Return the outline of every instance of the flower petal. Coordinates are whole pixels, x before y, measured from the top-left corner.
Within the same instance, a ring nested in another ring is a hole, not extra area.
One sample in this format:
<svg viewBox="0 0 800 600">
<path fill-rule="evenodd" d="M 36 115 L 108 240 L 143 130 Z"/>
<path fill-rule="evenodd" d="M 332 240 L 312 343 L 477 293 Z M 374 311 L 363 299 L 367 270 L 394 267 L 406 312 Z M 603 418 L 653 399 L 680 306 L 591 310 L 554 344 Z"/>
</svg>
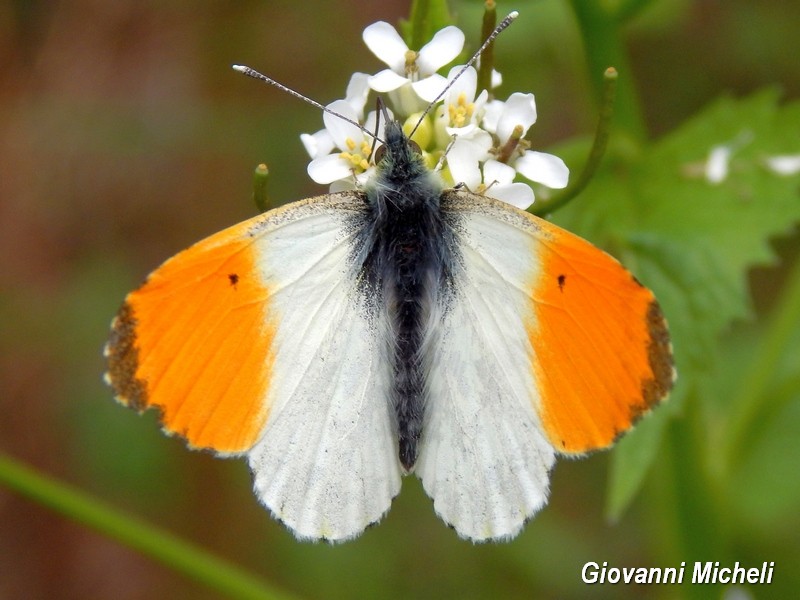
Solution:
<svg viewBox="0 0 800 600">
<path fill-rule="evenodd" d="M 409 80 L 389 69 L 386 69 L 374 75 L 369 78 L 369 87 L 374 90 L 380 93 L 385 93 L 393 91 L 405 85 Z"/>
<path fill-rule="evenodd" d="M 529 128 L 536 121 L 537 115 L 534 94 L 513 93 L 505 103 L 504 108 L 498 120 L 495 132 L 502 145 L 509 139 L 517 125 L 523 125 L 523 137 Z"/>
<path fill-rule="evenodd" d="M 445 130 L 450 138 L 456 137 L 467 138 L 471 137 L 472 134 L 479 130 L 478 126 L 475 124 L 468 124 L 462 127 L 453 127 L 445 126 Z"/>
<path fill-rule="evenodd" d="M 336 180 L 330 184 L 329 189 L 329 193 L 336 193 L 344 191 L 350 191 L 356 189 L 356 183 L 352 177 L 348 177 L 350 178 Z"/>
<path fill-rule="evenodd" d="M 712 184 L 718 184 L 725 180 L 728 174 L 730 158 L 732 154 L 732 148 L 728 145 L 719 145 L 712 148 L 706 163 L 704 172 L 706 180 Z"/>
<path fill-rule="evenodd" d="M 331 153 L 334 148 L 334 142 L 332 137 L 327 129 L 323 129 L 312 134 L 301 134 L 301 140 L 307 152 L 312 159 L 320 157 Z"/>
<path fill-rule="evenodd" d="M 790 176 L 800 172 L 800 155 L 777 155 L 765 158 L 765 162 L 768 168 L 778 175 Z"/>
<path fill-rule="evenodd" d="M 495 89 L 501 85 L 503 81 L 502 75 L 498 70 L 493 69 L 491 75 L 491 79 L 490 88 Z"/>
<path fill-rule="evenodd" d="M 465 37 L 463 32 L 455 26 L 448 26 L 436 33 L 431 41 L 428 43 L 419 51 L 416 63 L 422 76 L 426 76 L 435 73 L 438 69 L 454 60 L 460 53 L 463 48 Z"/>
<path fill-rule="evenodd" d="M 345 99 L 355 111 L 359 119 L 363 116 L 363 112 L 370 90 L 369 84 L 371 76 L 365 73 L 356 72 L 353 73 L 347 86 Z"/>
<path fill-rule="evenodd" d="M 359 127 L 328 112 L 323 112 L 323 120 L 326 128 L 330 134 L 337 148 L 341 150 L 348 150 L 347 141 L 348 139 L 354 142 L 359 142 L 363 139 L 364 133 Z M 357 121 L 357 116 L 352 106 L 344 100 L 337 100 L 325 106 L 326 108 L 352 120 Z"/>
<path fill-rule="evenodd" d="M 433 102 L 437 97 L 447 86 L 447 78 L 435 73 L 425 78 L 417 81 L 411 84 L 418 97 L 427 103 Z"/>
<path fill-rule="evenodd" d="M 483 166 L 483 182 L 486 186 L 495 185 L 506 185 L 512 183 L 517 171 L 510 166 L 493 159 L 488 159 Z"/>
<path fill-rule="evenodd" d="M 407 79 L 404 85 L 388 93 L 389 103 L 395 110 L 398 118 L 406 117 L 422 110 L 427 106 L 428 102 L 421 99 L 415 91 L 413 85 Z"/>
<path fill-rule="evenodd" d="M 464 184 L 469 190 L 477 190 L 481 182 L 481 175 L 478 161 L 473 159 L 474 157 L 468 148 L 453 145 L 447 155 L 447 163 L 452 178 L 455 185 Z"/>
<path fill-rule="evenodd" d="M 381 21 L 368 26 L 364 31 L 362 37 L 367 46 L 380 60 L 386 64 L 395 72 L 399 74 L 404 74 L 405 68 L 406 52 L 408 51 L 408 47 L 396 30 L 388 23 Z"/>
<path fill-rule="evenodd" d="M 554 189 L 560 189 L 567 186 L 569 175 L 569 170 L 565 163 L 558 157 L 550 154 L 528 150 L 516 160 L 514 166 L 519 173 L 532 181 L 537 182 Z"/>
<path fill-rule="evenodd" d="M 535 198 L 534 193 L 530 186 L 520 182 L 510 184 L 490 186 L 484 193 L 484 195 L 503 201 L 516 207 L 524 210 L 533 204 Z"/>
<path fill-rule="evenodd" d="M 491 133 L 496 133 L 498 124 L 505 107 L 505 102 L 498 100 L 493 100 L 486 103 L 484 107 L 484 112 L 482 120 L 482 127 Z"/>
<path fill-rule="evenodd" d="M 463 93 L 467 102 L 470 103 L 474 101 L 477 88 L 477 71 L 471 66 L 466 69 L 462 75 L 453 81 L 456 76 L 462 71 L 463 65 L 452 67 L 447 76 L 447 82 L 453 82 L 446 95 L 445 100 L 446 104 L 453 104 L 457 103 L 459 96 Z"/>
<path fill-rule="evenodd" d="M 478 129 L 471 138 L 460 137 L 455 140 L 447 151 L 447 164 L 455 184 L 463 183 L 471 190 L 477 190 L 482 180 L 479 162 L 486 159 L 491 145 L 491 135 Z"/>
<path fill-rule="evenodd" d="M 343 159 L 337 154 L 330 154 L 315 159 L 310 162 L 307 168 L 308 175 L 316 182 L 322 184 L 329 184 L 337 180 L 352 177 L 352 172 L 349 163 Z"/>
</svg>

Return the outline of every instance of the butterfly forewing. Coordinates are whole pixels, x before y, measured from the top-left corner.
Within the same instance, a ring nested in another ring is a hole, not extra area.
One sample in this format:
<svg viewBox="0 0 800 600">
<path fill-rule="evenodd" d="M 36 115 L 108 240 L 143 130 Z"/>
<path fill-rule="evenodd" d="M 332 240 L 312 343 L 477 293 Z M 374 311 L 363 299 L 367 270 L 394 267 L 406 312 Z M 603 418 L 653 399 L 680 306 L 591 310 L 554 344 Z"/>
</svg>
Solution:
<svg viewBox="0 0 800 600">
<path fill-rule="evenodd" d="M 121 401 L 137 409 L 160 408 L 164 430 L 184 437 L 192 447 L 209 449 L 222 454 L 247 454 L 255 481 L 256 495 L 272 512 L 301 538 L 339 540 L 353 537 L 385 513 L 401 485 L 389 391 L 389 374 L 380 335 L 382 313 L 359 286 L 354 257 L 366 205 L 362 193 L 344 192 L 298 202 L 254 218 L 209 237 L 172 258 L 150 275 L 142 287 L 130 294 L 115 321 L 107 352 L 109 366 L 108 377 Z"/>
</svg>

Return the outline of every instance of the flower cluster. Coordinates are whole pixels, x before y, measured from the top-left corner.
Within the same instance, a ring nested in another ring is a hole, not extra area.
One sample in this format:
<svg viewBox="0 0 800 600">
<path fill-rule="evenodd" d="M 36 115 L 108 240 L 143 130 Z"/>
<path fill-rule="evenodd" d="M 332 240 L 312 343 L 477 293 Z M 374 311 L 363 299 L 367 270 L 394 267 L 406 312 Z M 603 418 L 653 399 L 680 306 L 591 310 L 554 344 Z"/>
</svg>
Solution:
<svg viewBox="0 0 800 600">
<path fill-rule="evenodd" d="M 453 66 L 446 78 L 436 72 L 460 55 L 464 42 L 464 35 L 457 27 L 449 26 L 436 33 L 432 40 L 417 52 L 410 50 L 395 29 L 386 22 L 378 22 L 366 28 L 362 36 L 366 45 L 388 68 L 374 75 L 355 73 L 350 80 L 345 99 L 328 104 L 328 109 L 363 125 L 364 130 L 326 111 L 323 116 L 325 129 L 313 134 L 303 134 L 301 138 L 312 160 L 307 171 L 316 183 L 330 184 L 331 192 L 365 185 L 376 171 L 371 159 L 374 141 L 367 132 L 376 131 L 376 110 L 364 115 L 369 92 L 374 91 L 383 97 L 389 107 L 391 117 L 402 120 L 406 134 L 414 130 L 412 138 L 422 149 L 426 163 L 438 172 L 447 185 L 462 184 L 472 191 L 502 200 L 524 209 L 534 202 L 534 193 L 529 184 L 515 181 L 517 175 L 550 188 L 566 187 L 569 172 L 563 161 L 554 155 L 533 151 L 524 136 L 538 118 L 533 94 L 514 93 L 505 101 L 490 99 L 489 90 L 477 90 L 478 76 L 474 67 Z M 495 71 L 492 78 L 492 88 L 500 84 L 502 78 Z M 423 111 L 435 99 L 438 103 L 422 118 Z M 437 98 L 447 86 L 451 85 L 442 98 Z"/>
</svg>

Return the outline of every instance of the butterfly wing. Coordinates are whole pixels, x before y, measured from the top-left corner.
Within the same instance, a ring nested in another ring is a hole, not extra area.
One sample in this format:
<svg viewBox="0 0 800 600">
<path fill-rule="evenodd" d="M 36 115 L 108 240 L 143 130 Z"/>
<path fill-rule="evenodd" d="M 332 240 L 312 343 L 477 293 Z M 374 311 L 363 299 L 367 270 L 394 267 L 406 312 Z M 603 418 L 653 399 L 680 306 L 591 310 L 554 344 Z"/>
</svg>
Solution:
<svg viewBox="0 0 800 600">
<path fill-rule="evenodd" d="M 430 398 L 416 471 L 434 502 L 435 511 L 462 536 L 477 541 L 513 537 L 546 501 L 550 470 L 557 454 L 579 454 L 611 445 L 636 419 L 666 395 L 675 377 L 666 325 L 653 295 L 613 258 L 578 237 L 529 214 L 472 193 L 450 191 L 442 195 L 442 208 L 454 231 L 455 247 L 451 294 L 446 294 L 439 329 L 432 342 L 429 376 Z"/>
<path fill-rule="evenodd" d="M 108 349 L 108 379 L 122 403 L 139 410 L 158 407 L 165 431 L 184 437 L 190 446 L 226 455 L 247 455 L 259 500 L 300 538 L 338 540 L 352 538 L 383 516 L 401 485 L 389 391 L 389 371 L 378 333 L 382 330 L 380 312 L 359 289 L 354 257 L 365 212 L 365 198 L 358 192 L 342 192 L 291 204 L 219 232 L 173 257 L 148 277 L 143 286 L 129 295 L 114 322 Z"/>
</svg>

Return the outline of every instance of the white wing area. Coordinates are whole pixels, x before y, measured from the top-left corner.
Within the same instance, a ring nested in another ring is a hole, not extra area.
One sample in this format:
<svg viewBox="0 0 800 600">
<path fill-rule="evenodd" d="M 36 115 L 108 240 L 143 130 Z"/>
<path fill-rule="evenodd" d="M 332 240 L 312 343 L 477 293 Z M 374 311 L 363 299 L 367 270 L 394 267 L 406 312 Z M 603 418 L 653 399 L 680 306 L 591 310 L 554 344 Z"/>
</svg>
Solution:
<svg viewBox="0 0 800 600">
<path fill-rule="evenodd" d="M 389 391 L 389 367 L 380 343 L 380 312 L 368 309 L 362 294 L 358 294 L 351 259 L 354 230 L 348 218 L 364 208 L 362 197 L 348 191 L 289 206 L 252 233 L 259 238 L 259 271 L 271 294 L 270 305 L 276 327 L 274 363 L 268 401 L 271 411 L 262 437 L 248 454 L 257 496 L 272 513 L 302 539 L 342 541 L 356 536 L 386 513 L 400 488 L 401 478 Z"/>
<path fill-rule="evenodd" d="M 433 498 L 435 512 L 461 536 L 476 541 L 512 538 L 547 501 L 549 473 L 555 459 L 554 449 L 546 439 L 534 407 L 538 399 L 531 364 L 532 353 L 527 332 L 532 313 L 530 292 L 537 270 L 535 251 L 537 232 L 523 215 L 469 193 L 446 194 L 442 210 L 457 215 L 456 244 L 459 254 L 453 276 L 456 294 L 445 303 L 439 331 L 431 342 L 429 380 L 430 392 L 416 472 L 429 496 Z"/>
</svg>

